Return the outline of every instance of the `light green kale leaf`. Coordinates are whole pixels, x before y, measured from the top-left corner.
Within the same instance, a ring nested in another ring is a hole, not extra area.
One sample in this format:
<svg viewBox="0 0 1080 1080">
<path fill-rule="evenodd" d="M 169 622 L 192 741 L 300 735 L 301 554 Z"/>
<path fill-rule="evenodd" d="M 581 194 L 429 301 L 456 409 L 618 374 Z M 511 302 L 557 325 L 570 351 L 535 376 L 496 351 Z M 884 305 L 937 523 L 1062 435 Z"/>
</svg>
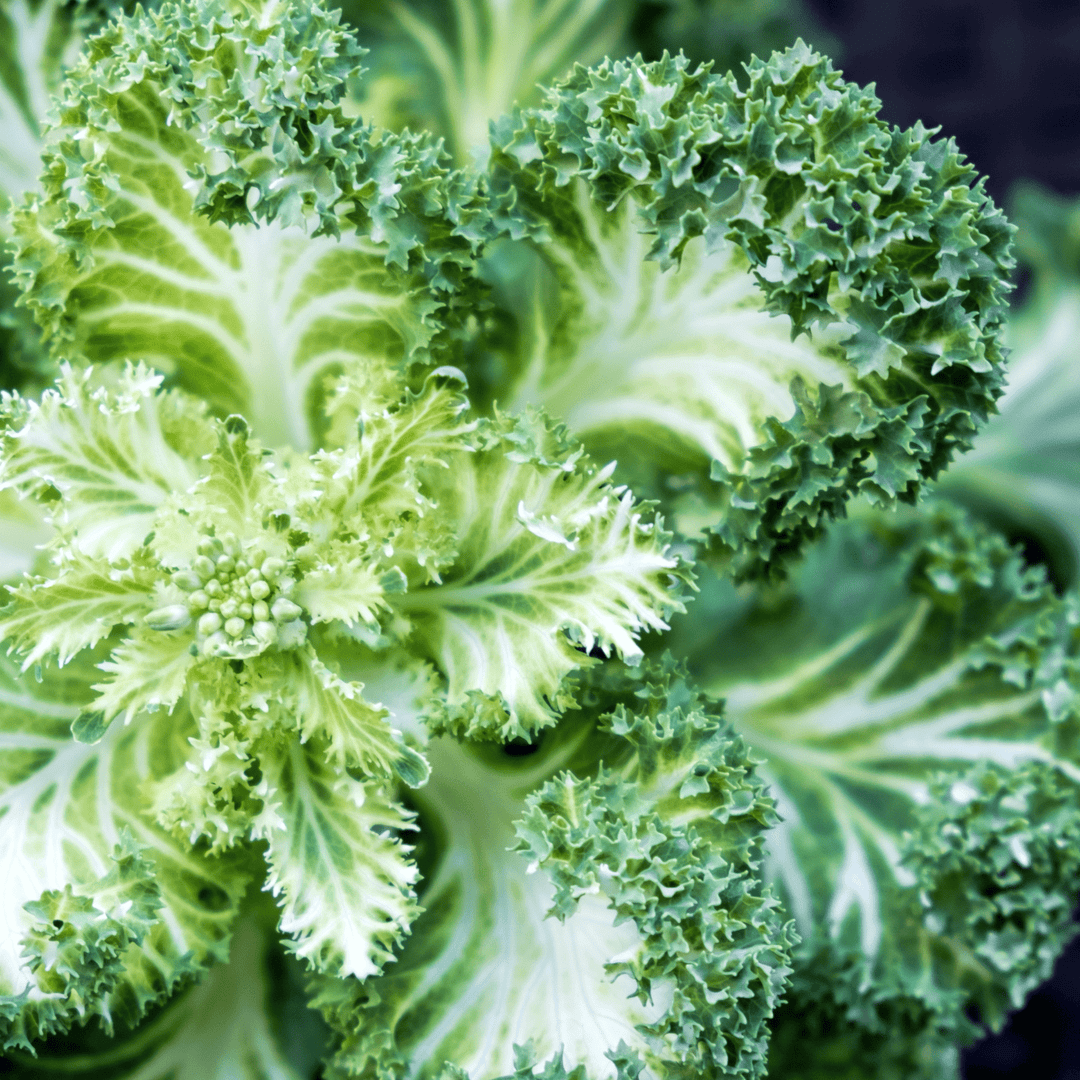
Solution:
<svg viewBox="0 0 1080 1080">
<path fill-rule="evenodd" d="M 635 662 L 643 655 L 637 638 L 644 632 L 665 630 L 671 612 L 685 610 L 677 587 L 687 579 L 659 521 L 642 511 L 628 489 L 610 485 L 611 468 L 598 469 L 559 448 L 565 432 L 547 430 L 534 418 L 501 421 L 484 429 L 487 445 L 435 477 L 435 498 L 455 506 L 458 530 L 455 561 L 442 569 L 437 584 L 401 597 L 400 606 L 412 621 L 414 637 L 422 650 L 448 676 L 447 716 L 436 726 L 482 738 L 522 736 L 552 723 L 570 699 L 564 686 L 568 673 L 595 662 L 594 651 Z"/>
<path fill-rule="evenodd" d="M 120 1029 L 109 1039 L 89 1025 L 42 1042 L 33 1056 L 21 1051 L 9 1052 L 6 1061 L 8 1074 L 19 1080 L 50 1080 L 75 1073 L 90 1080 L 285 1080 L 304 1080 L 313 1072 L 326 1035 L 315 1015 L 305 1010 L 299 992 L 300 973 L 279 951 L 274 940 L 273 905 L 257 895 L 246 899 L 232 935 L 227 962 L 214 963 L 197 984 L 181 989 L 164 1008 L 132 1028 Z"/>
<path fill-rule="evenodd" d="M 473 295 L 463 273 L 481 229 L 471 192 L 430 140 L 376 131 L 342 112 L 346 84 L 358 72 L 361 50 L 335 15 L 320 7 L 219 0 L 173 4 L 119 18 L 92 40 L 64 85 L 47 138 L 41 191 L 16 214 L 16 274 L 25 304 L 39 321 L 55 357 L 70 360 L 143 360 L 207 402 L 219 416 L 242 413 L 265 442 L 308 452 L 323 443 L 335 380 L 350 368 L 367 372 L 366 396 L 374 408 L 387 403 L 383 391 L 415 364 L 429 364 L 448 347 L 443 322 Z"/>
<path fill-rule="evenodd" d="M 834 529 L 792 568 L 790 583 L 742 593 L 715 582 L 704 587 L 703 607 L 672 631 L 706 692 L 725 700 L 727 715 L 758 757 L 783 821 L 766 839 L 766 866 L 804 938 L 796 957 L 791 1008 L 780 1016 L 779 1075 L 822 1076 L 845 1044 L 853 1063 L 894 1060 L 895 1074 L 931 1077 L 975 1031 L 967 1011 L 993 1027 L 1043 978 L 1073 931 L 1070 914 L 1080 879 L 1068 853 L 1080 823 L 1077 809 L 1080 684 L 1080 612 L 1073 597 L 1060 598 L 1002 539 L 946 504 L 896 517 L 867 513 Z"/>
<path fill-rule="evenodd" d="M 681 608 L 678 586 L 686 575 L 657 521 L 538 418 L 481 426 L 467 419 L 456 373 L 434 373 L 418 393 L 405 389 L 394 406 L 363 413 L 339 446 L 309 455 L 263 449 L 241 416 L 212 419 L 142 367 L 120 373 L 70 375 L 40 406 L 10 397 L 0 482 L 27 499 L 43 500 L 56 527 L 44 573 L 8 590 L 8 605 L 0 610 L 0 635 L 28 669 L 62 670 L 92 654 L 98 670 L 68 722 L 79 747 L 103 745 L 152 721 L 184 731 L 184 756 L 143 784 L 154 820 L 184 842 L 214 854 L 266 843 L 269 888 L 282 897 L 282 924 L 298 954 L 331 973 L 365 977 L 382 968 L 415 914 L 415 868 L 400 838 L 410 821 L 397 802 L 399 784 L 416 787 L 428 780 L 424 728 L 407 705 L 405 732 L 380 698 L 390 670 L 428 686 L 424 711 L 430 723 L 491 737 L 549 726 L 574 699 L 568 676 L 595 661 L 580 649 L 597 648 L 640 659 L 639 636 Z M 525 600 L 544 616 L 522 620 L 518 606 Z M 456 633 L 472 644 L 462 653 Z"/>
<path fill-rule="evenodd" d="M 6 0 L 0 7 L 0 129 L 5 134 L 0 151 L 0 237 L 6 242 L 11 232 L 10 211 L 27 193 L 38 191 L 44 145 L 42 130 L 47 123 L 52 101 L 67 68 L 75 62 L 84 40 L 124 5 L 108 0 Z M 41 388 L 55 378 L 55 369 L 28 312 L 16 309 L 18 292 L 8 280 L 12 255 L 5 250 L 0 256 L 0 389 Z"/>
<path fill-rule="evenodd" d="M 543 1062 L 539 1076 L 631 1078 L 645 1069 L 654 1077 L 762 1076 L 768 1023 L 788 972 L 789 932 L 758 876 L 762 834 L 776 818 L 739 738 L 698 699 L 672 667 L 649 666 L 643 674 L 613 663 L 588 673 L 579 692 L 585 704 L 528 743 L 463 743 L 443 735 L 428 744 L 433 778 L 410 798 L 418 812 L 417 857 L 425 875 L 419 900 L 424 909 L 395 964 L 369 982 L 313 980 L 314 998 L 338 1036 L 329 1076 L 523 1076 Z"/>
<path fill-rule="evenodd" d="M 365 49 L 365 77 L 355 82 L 353 104 L 363 117 L 389 129 L 427 130 L 444 139 L 453 157 L 462 164 L 486 157 L 488 124 L 517 105 L 533 105 L 539 98 L 538 87 L 564 75 L 576 64 L 595 64 L 605 56 L 624 56 L 643 50 L 650 61 L 666 50 L 686 50 L 695 60 L 711 59 L 733 68 L 754 53 L 789 44 L 807 20 L 799 4 L 790 0 L 668 0 L 660 4 L 629 0 L 454 0 L 448 4 L 430 0 L 347 0 L 342 11 Z"/>
<path fill-rule="evenodd" d="M 69 727 L 91 695 L 95 669 L 81 658 L 38 679 L 20 674 L 7 657 L 0 659 L 0 846 L 4 859 L 3 923 L 8 928 L 0 945 L 0 1046 L 25 1048 L 49 1034 L 97 1018 L 105 1030 L 132 1023 L 208 963 L 226 957 L 232 924 L 251 871 L 237 855 L 215 857 L 178 840 L 156 824 L 145 788 L 184 764 L 194 726 L 189 717 L 152 713 L 130 727 L 115 725 L 94 745 L 73 741 Z"/>
<path fill-rule="evenodd" d="M 693 68 L 685 58 L 610 62 L 575 72 L 548 92 L 546 103 L 496 122 L 486 183 L 500 240 L 489 247 L 480 271 L 491 284 L 504 332 L 480 343 L 469 377 L 505 410 L 539 404 L 567 426 L 599 460 L 619 459 L 623 476 L 641 493 L 659 499 L 680 532 L 709 544 L 741 577 L 766 574 L 862 492 L 882 507 L 913 499 L 985 422 L 1002 385 L 1003 357 L 999 341 L 1007 283 L 1010 229 L 955 146 L 921 127 L 896 132 L 877 116 L 881 104 L 871 90 L 844 81 L 829 61 L 801 43 L 748 67 L 748 81 Z"/>
<path fill-rule="evenodd" d="M 1013 192 L 1009 214 L 1018 226 L 1017 254 L 1031 275 L 1029 295 L 1010 312 L 1005 341 L 1010 349 L 1008 386 L 997 404 L 999 410 L 973 445 L 941 478 L 939 490 L 1002 528 L 1033 538 L 1040 544 L 1060 585 L 1073 587 L 1080 576 L 1080 380 L 1077 375 L 1077 337 L 1080 332 L 1080 254 L 1076 242 L 1078 217 L 1077 202 L 1062 198 L 1038 186 L 1024 184 Z"/>
</svg>

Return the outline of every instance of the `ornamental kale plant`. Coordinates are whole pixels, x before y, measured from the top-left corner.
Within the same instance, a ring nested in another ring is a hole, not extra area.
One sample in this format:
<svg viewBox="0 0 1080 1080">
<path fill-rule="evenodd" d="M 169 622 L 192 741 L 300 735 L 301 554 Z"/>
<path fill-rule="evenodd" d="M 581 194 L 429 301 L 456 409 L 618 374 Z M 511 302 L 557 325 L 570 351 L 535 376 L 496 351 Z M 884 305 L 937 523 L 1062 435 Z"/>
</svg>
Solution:
<svg viewBox="0 0 1080 1080">
<path fill-rule="evenodd" d="M 1041 450 L 1077 444 L 1054 380 L 1070 388 L 1065 351 L 1042 331 L 1076 307 L 1055 227 L 1024 211 L 1022 253 L 1042 275 L 1029 305 L 1008 316 L 1012 230 L 954 144 L 921 126 L 902 132 L 879 119 L 880 102 L 801 40 L 728 73 L 735 57 L 794 38 L 797 10 L 723 0 L 523 0 L 352 4 L 342 13 L 286 0 L 180 0 L 148 8 L 4 0 L 4 170 L 12 285 L 0 420 L 0 640 L 0 1051 L 12 1076 L 208 1080 L 411 1079 L 955 1078 L 959 1047 L 1024 1003 L 1071 937 L 1080 875 L 1080 602 L 995 532 L 1021 505 L 1071 543 L 1070 481 Z M 1016 351 L 1021 389 L 1006 390 L 1008 338 Z"/>
</svg>

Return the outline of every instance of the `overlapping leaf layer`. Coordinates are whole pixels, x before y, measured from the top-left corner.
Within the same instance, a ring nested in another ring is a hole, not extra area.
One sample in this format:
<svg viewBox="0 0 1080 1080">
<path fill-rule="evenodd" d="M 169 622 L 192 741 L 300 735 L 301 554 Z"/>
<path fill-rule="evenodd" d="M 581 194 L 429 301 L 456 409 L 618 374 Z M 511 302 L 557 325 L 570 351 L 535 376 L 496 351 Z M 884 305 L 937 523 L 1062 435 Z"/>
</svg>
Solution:
<svg viewBox="0 0 1080 1080">
<path fill-rule="evenodd" d="M 1080 611 L 994 533 L 941 503 L 897 513 L 968 444 L 1000 398 L 1010 230 L 953 144 L 879 120 L 879 102 L 802 42 L 726 76 L 661 51 L 674 34 L 694 34 L 699 56 L 751 31 L 764 43 L 790 9 L 732 1 L 538 0 L 370 3 L 339 13 L 283 0 L 183 0 L 137 8 L 0 0 L 0 115 L 12 133 L 0 155 L 0 199 L 12 202 L 19 348 L 38 378 L 0 401 L 0 640 L 0 927 L 0 1050 L 24 1080 L 79 1073 L 93 1080 L 365 1078 L 369 1080 L 749 1080 L 836 1077 L 953 1080 L 958 1042 L 1022 1003 L 1072 934 L 1080 836 Z M 1008 468 L 1049 480 L 1024 495 L 1069 535 L 1068 471 L 1050 480 L 1042 446 L 1072 446 L 1068 421 L 1019 385 L 961 492 Z M 1027 356 L 1017 373 L 1057 371 L 1065 350 L 1038 330 L 1047 311 L 1067 330 L 1072 296 L 1059 266 L 1013 329 Z M 652 59 L 598 61 L 640 45 Z"/>
</svg>

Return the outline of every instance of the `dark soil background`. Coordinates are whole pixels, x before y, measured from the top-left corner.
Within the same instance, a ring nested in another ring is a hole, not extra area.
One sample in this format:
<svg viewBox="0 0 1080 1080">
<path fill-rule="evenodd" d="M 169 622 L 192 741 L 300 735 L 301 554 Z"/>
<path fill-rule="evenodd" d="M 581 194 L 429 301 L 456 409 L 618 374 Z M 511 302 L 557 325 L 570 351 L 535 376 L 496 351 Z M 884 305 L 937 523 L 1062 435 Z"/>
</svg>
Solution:
<svg viewBox="0 0 1080 1080">
<path fill-rule="evenodd" d="M 942 129 L 988 178 L 988 189 L 999 204 L 1008 207 L 1008 193 L 1018 179 L 1036 180 L 1061 194 L 1080 195 L 1080 0 L 803 0 L 821 26 L 840 44 L 839 64 L 848 78 L 861 83 L 875 82 L 886 119 L 906 127 L 919 120 Z M 964 1080 L 1080 1080 L 1080 942 L 1061 958 L 1051 981 L 1039 990 L 1000 1034 L 988 1038 L 964 1053 Z"/>
</svg>

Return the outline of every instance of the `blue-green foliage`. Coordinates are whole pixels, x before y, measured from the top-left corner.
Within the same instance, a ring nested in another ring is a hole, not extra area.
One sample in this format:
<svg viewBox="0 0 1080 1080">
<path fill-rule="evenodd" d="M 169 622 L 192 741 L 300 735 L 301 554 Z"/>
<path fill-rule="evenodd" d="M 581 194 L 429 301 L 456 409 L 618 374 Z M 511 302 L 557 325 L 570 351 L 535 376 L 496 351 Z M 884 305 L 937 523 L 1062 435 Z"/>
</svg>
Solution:
<svg viewBox="0 0 1080 1080">
<path fill-rule="evenodd" d="M 792 33 L 800 13 L 782 0 L 382 0 L 337 11 L 292 0 L 177 0 L 140 7 L 0 0 L 0 186 L 18 301 L 4 299 L 0 417 L 0 926 L 0 1049 L 11 1076 L 135 1080 L 362 1080 L 954 1080 L 959 1046 L 1024 1002 L 1069 939 L 1080 876 L 1080 602 L 941 493 L 953 491 L 993 523 L 996 476 L 1048 478 L 1077 433 L 1034 387 L 1002 398 L 1011 229 L 955 146 L 919 125 L 901 132 L 879 118 L 880 102 Z M 1060 220 L 1025 209 L 1022 249 L 1040 268 L 1034 299 L 1009 322 L 1020 373 L 1049 371 L 1068 390 L 1061 336 L 1078 309 Z M 1071 529 L 1066 473 L 1047 488 L 1013 486 L 999 515 Z M 1001 399 L 989 455 L 919 506 L 922 490 L 977 438 Z"/>
</svg>

